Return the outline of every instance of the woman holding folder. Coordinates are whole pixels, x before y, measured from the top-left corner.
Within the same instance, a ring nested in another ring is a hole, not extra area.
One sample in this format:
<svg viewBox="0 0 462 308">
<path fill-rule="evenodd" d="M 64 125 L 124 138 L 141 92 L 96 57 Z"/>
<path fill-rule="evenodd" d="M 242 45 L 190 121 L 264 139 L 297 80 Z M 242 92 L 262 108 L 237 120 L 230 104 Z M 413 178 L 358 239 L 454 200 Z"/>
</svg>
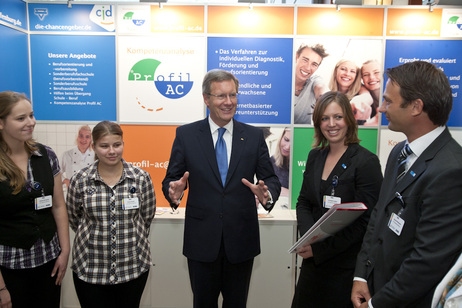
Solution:
<svg viewBox="0 0 462 308">
<path fill-rule="evenodd" d="M 376 203 L 383 177 L 378 157 L 363 147 L 359 145 L 358 128 L 348 99 L 343 93 L 331 91 L 324 94 L 317 101 L 313 115 L 313 122 L 315 133 L 313 147 L 308 156 L 301 189 L 296 206 L 298 228 L 301 236 L 332 206 L 339 203 L 363 202 L 369 208 L 351 224 L 332 236 L 322 241 L 299 248 L 297 252 L 303 259 L 301 269 L 291 308 L 324 307 L 353 307 L 350 299 L 356 256 L 361 246 L 372 209 Z"/>
</svg>

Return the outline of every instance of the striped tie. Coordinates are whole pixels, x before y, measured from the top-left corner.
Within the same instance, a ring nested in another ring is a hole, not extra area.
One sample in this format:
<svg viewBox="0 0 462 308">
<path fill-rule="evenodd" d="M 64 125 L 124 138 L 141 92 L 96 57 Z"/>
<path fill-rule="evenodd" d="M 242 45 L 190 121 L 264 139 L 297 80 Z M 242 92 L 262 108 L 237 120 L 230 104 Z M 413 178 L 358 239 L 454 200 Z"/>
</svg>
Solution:
<svg viewBox="0 0 462 308">
<path fill-rule="evenodd" d="M 397 181 L 398 181 L 405 175 L 406 171 L 406 161 L 408 156 L 413 153 L 409 146 L 409 144 L 406 144 L 402 150 L 398 159 L 398 170 Z"/>
</svg>

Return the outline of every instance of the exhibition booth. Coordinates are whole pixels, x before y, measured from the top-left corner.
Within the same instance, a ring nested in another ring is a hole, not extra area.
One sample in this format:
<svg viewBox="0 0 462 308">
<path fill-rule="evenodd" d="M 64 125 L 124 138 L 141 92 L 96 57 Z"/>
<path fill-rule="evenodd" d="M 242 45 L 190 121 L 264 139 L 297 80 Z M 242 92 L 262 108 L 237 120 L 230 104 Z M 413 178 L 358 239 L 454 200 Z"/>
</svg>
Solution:
<svg viewBox="0 0 462 308">
<path fill-rule="evenodd" d="M 158 212 L 152 225 L 150 238 L 154 263 L 142 301 L 142 307 L 184 308 L 193 307 L 186 262 L 181 250 L 182 245 L 185 200 L 181 203 L 178 214 L 171 214 L 161 188 L 177 126 L 205 118 L 207 110 L 202 98 L 202 78 L 209 69 L 220 68 L 232 72 L 240 81 L 236 119 L 265 129 L 270 156 L 278 151 L 281 137 L 289 130 L 290 147 L 288 184 L 275 209 L 268 215 L 260 209 L 261 256 L 256 257 L 250 290 L 248 308 L 285 307 L 290 305 L 297 275 L 295 255 L 287 252 L 297 237 L 295 207 L 314 133 L 313 125 L 294 121 L 296 50 L 303 45 L 322 45 L 328 53 L 315 73 L 329 85 L 336 64 L 344 59 L 356 64 L 358 70 L 366 62 L 372 60 L 378 62 L 381 72 L 380 94 L 384 90 L 383 70 L 411 61 L 423 60 L 434 64 L 443 70 L 449 79 L 453 93 L 454 103 L 448 126 L 455 139 L 462 144 L 462 98 L 458 94 L 461 87 L 462 57 L 462 6 L 414 6 L 266 4 L 186 4 L 162 2 L 113 4 L 99 1 L 91 4 L 72 1 L 50 2 L 41 1 L 1 0 L 0 5 L 0 91 L 10 90 L 24 93 L 31 98 L 37 123 L 35 134 L 36 140 L 53 148 L 59 157 L 75 144 L 78 128 L 83 125 L 93 126 L 101 120 L 115 121 L 122 126 L 124 133 L 124 159 L 148 171 L 152 177 L 157 198 Z M 389 131 L 387 120 L 379 114 L 374 121 L 367 121 L 359 126 L 360 144 L 378 155 L 383 169 L 389 153 L 395 144 L 405 139 L 403 134 Z M 63 308 L 79 307 L 69 270 L 63 284 Z"/>
</svg>

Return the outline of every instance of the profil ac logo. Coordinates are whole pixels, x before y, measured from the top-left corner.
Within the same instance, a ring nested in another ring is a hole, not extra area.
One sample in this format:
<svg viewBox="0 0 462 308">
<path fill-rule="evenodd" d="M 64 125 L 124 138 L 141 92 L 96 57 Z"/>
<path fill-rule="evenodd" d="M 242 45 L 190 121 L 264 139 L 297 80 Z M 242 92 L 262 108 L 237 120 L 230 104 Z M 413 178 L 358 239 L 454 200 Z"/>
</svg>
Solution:
<svg viewBox="0 0 462 308">
<path fill-rule="evenodd" d="M 132 11 L 124 14 L 123 19 L 124 21 L 128 22 L 133 25 L 139 27 L 143 26 L 145 24 L 146 20 L 143 15 L 138 12 L 132 12 Z"/>
<path fill-rule="evenodd" d="M 454 25 L 460 30 L 462 30 L 462 18 L 461 18 L 458 16 L 453 16 L 448 19 L 448 24 L 453 25 Z"/>
<path fill-rule="evenodd" d="M 127 31 L 139 33 L 150 33 L 150 10 L 146 10 L 145 8 L 137 9 L 130 9 L 132 8 L 126 9 L 123 8 L 118 11 L 118 16 L 122 16 L 122 19 L 118 19 L 119 24 L 118 25 L 118 30 L 124 32 L 122 31 Z"/>
<path fill-rule="evenodd" d="M 190 73 L 178 72 L 171 72 L 167 74 L 156 74 L 156 71 L 161 62 L 154 59 L 144 59 L 136 63 L 131 69 L 128 78 L 129 81 L 144 82 L 153 82 L 158 92 L 165 97 L 171 99 L 176 99 L 181 98 L 188 94 L 193 86 L 193 82 L 190 79 Z"/>
<path fill-rule="evenodd" d="M 90 13 L 90 20 L 101 27 L 110 32 L 115 31 L 115 25 L 113 13 L 113 6 L 109 5 L 95 5 Z"/>
</svg>

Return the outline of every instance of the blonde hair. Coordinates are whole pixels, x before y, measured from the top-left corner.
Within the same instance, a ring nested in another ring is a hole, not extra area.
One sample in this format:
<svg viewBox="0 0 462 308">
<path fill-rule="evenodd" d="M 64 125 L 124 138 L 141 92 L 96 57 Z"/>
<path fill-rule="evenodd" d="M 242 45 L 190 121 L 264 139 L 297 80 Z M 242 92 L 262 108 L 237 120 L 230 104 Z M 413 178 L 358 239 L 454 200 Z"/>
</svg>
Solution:
<svg viewBox="0 0 462 308">
<path fill-rule="evenodd" d="M 13 161 L 10 157 L 11 150 L 6 142 L 3 138 L 2 132 L 0 130 L 0 182 L 4 182 L 9 180 L 9 185 L 13 190 L 13 194 L 18 194 L 24 186 L 26 182 L 26 179 L 22 171 Z M 25 94 L 9 91 L 0 92 L 0 118 L 3 122 L 10 114 L 15 105 L 21 100 L 25 100 L 31 103 Z M 24 145 L 26 151 L 29 155 L 34 151 L 38 149 L 34 140 L 27 140 Z"/>
<path fill-rule="evenodd" d="M 350 100 L 359 93 L 360 90 L 362 85 L 361 82 L 361 76 L 360 69 L 355 63 L 356 70 L 356 74 L 354 82 L 350 85 L 346 93 L 344 93 L 347 97 Z M 354 63 L 355 62 L 348 60 L 344 59 L 337 62 L 337 63 L 334 69 L 330 82 L 329 86 L 332 92 L 333 91 L 339 91 L 338 83 L 336 78 L 338 69 L 340 65 L 346 62 L 350 62 Z"/>
<path fill-rule="evenodd" d="M 90 137 L 92 131 L 89 125 L 83 125 L 80 127 L 79 128 L 77 132 L 76 142 L 78 143 L 78 139 L 81 131 L 86 131 L 90 132 Z"/>
<path fill-rule="evenodd" d="M 274 155 L 273 156 L 275 161 L 275 165 L 278 167 L 287 167 L 289 163 L 289 158 L 282 155 L 280 148 L 281 141 L 283 140 L 284 136 L 286 133 L 291 131 L 290 128 L 285 128 L 282 133 L 277 143 L 277 144 Z"/>
</svg>

